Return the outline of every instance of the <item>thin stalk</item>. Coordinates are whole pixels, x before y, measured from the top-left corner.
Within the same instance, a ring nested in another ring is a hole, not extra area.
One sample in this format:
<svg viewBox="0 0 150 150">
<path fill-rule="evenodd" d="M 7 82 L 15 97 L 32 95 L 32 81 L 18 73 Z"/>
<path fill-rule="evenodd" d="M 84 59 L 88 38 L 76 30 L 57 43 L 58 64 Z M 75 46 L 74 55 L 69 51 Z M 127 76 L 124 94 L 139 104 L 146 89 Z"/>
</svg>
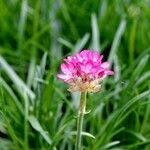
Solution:
<svg viewBox="0 0 150 150">
<path fill-rule="evenodd" d="M 146 123 L 148 122 L 150 111 L 150 105 L 149 104 L 146 106 L 144 118 L 142 123 L 140 133 L 142 134 L 143 133 L 145 128 L 146 128 Z M 150 95 L 148 99 L 150 100 Z M 150 91 L 150 87 L 149 85 L 149 89 Z"/>
<path fill-rule="evenodd" d="M 28 111 L 29 105 L 27 96 L 25 93 L 24 98 L 25 108 L 24 112 L 25 111 L 24 125 L 24 150 L 28 150 L 28 114 L 29 116 Z"/>
<path fill-rule="evenodd" d="M 86 107 L 86 94 L 88 93 L 85 92 L 83 92 L 81 93 L 80 104 L 78 112 L 77 123 L 77 134 L 76 141 L 75 150 L 81 150 L 82 141 L 82 137 L 81 132 L 82 134 L 83 120 L 84 116 Z"/>
</svg>

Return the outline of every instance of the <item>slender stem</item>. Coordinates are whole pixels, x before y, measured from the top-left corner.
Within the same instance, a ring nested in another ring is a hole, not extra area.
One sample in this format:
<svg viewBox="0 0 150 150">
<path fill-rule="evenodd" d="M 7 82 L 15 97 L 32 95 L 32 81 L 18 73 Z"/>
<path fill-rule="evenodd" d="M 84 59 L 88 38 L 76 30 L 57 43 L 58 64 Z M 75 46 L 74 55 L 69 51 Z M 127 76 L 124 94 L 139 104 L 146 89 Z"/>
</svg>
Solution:
<svg viewBox="0 0 150 150">
<path fill-rule="evenodd" d="M 28 114 L 29 116 L 28 111 L 29 105 L 27 95 L 24 95 L 25 111 L 25 115 L 24 122 L 24 150 L 28 150 Z"/>
<path fill-rule="evenodd" d="M 81 150 L 82 138 L 81 131 L 82 133 L 83 120 L 85 112 L 86 106 L 86 94 L 88 93 L 83 92 L 81 93 L 80 104 L 78 112 L 77 123 L 77 134 L 76 141 L 75 150 Z"/>
</svg>

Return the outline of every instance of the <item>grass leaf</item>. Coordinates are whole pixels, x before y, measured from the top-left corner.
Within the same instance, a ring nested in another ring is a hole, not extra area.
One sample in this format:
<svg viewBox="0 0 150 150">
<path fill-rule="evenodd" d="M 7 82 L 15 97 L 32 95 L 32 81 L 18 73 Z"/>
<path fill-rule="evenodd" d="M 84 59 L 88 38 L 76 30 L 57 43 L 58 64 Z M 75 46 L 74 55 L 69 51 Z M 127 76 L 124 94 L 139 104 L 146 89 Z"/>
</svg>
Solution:
<svg viewBox="0 0 150 150">
<path fill-rule="evenodd" d="M 41 126 L 38 120 L 32 115 L 29 116 L 29 121 L 32 127 L 38 132 L 39 132 L 46 142 L 50 145 L 52 144 L 52 141 L 48 135 L 49 134 L 45 131 L 44 130 Z"/>
</svg>

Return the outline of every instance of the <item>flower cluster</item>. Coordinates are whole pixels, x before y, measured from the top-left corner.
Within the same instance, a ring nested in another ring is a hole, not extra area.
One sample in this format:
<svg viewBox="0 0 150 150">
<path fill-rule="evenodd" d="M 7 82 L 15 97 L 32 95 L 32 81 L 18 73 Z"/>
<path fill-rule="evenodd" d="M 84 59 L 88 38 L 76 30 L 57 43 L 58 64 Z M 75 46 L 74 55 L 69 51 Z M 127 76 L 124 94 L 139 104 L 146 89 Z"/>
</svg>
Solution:
<svg viewBox="0 0 150 150">
<path fill-rule="evenodd" d="M 113 71 L 109 70 L 109 62 L 102 62 L 103 56 L 104 55 L 101 55 L 97 52 L 92 51 L 88 50 L 83 50 L 82 52 L 78 53 L 73 56 L 69 56 L 66 58 L 64 60 L 65 63 L 61 64 L 61 69 L 62 73 L 57 75 L 58 79 L 59 78 L 70 85 L 69 89 L 68 90 L 72 92 L 78 91 L 83 92 L 96 92 L 100 91 L 101 87 L 101 81 L 108 75 L 113 75 Z"/>
</svg>

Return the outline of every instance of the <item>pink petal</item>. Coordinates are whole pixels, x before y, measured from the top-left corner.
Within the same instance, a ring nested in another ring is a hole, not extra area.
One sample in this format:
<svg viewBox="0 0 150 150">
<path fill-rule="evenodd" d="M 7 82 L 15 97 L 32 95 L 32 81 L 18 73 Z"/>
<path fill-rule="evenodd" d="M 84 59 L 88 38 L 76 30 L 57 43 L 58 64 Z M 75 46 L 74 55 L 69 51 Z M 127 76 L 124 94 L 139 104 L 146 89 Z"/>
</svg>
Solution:
<svg viewBox="0 0 150 150">
<path fill-rule="evenodd" d="M 57 74 L 57 77 L 63 80 L 66 80 L 66 75 L 62 74 Z"/>
<path fill-rule="evenodd" d="M 65 82 L 66 82 L 71 79 L 71 77 L 67 75 L 61 74 L 57 74 L 57 77 Z"/>
<path fill-rule="evenodd" d="M 105 69 L 109 68 L 110 64 L 109 62 L 103 62 L 101 65 L 101 67 Z"/>
<path fill-rule="evenodd" d="M 92 51 L 88 50 L 83 50 L 82 53 L 81 51 L 79 55 L 83 58 L 84 62 L 86 62 L 91 59 L 92 61 Z"/>
<path fill-rule="evenodd" d="M 101 68 L 98 66 L 94 66 L 93 68 L 92 66 L 91 72 L 93 75 L 94 77 L 95 75 L 99 70 Z"/>
<path fill-rule="evenodd" d="M 82 64 L 83 65 L 80 65 L 81 72 L 85 73 L 89 74 L 87 73 L 91 73 L 92 65 L 91 63 L 87 63 L 86 65 Z"/>
<path fill-rule="evenodd" d="M 82 62 L 83 60 L 83 59 L 79 53 L 78 54 L 77 52 L 76 57 L 79 62 Z"/>
<path fill-rule="evenodd" d="M 75 63 L 76 62 L 76 58 L 73 56 L 69 56 L 63 60 L 67 63 Z"/>
<path fill-rule="evenodd" d="M 71 74 L 71 73 L 68 67 L 68 64 L 61 64 L 61 71 L 65 74 Z"/>
<path fill-rule="evenodd" d="M 98 73 L 98 77 L 101 78 L 103 78 L 105 76 L 105 72 L 103 71 L 102 71 Z"/>
<path fill-rule="evenodd" d="M 98 61 L 98 60 L 100 56 L 98 52 L 94 52 L 93 55 L 93 60 L 94 62 Z"/>
<path fill-rule="evenodd" d="M 105 73 L 108 75 L 113 75 L 114 73 L 114 72 L 110 70 L 106 70 Z"/>
</svg>

